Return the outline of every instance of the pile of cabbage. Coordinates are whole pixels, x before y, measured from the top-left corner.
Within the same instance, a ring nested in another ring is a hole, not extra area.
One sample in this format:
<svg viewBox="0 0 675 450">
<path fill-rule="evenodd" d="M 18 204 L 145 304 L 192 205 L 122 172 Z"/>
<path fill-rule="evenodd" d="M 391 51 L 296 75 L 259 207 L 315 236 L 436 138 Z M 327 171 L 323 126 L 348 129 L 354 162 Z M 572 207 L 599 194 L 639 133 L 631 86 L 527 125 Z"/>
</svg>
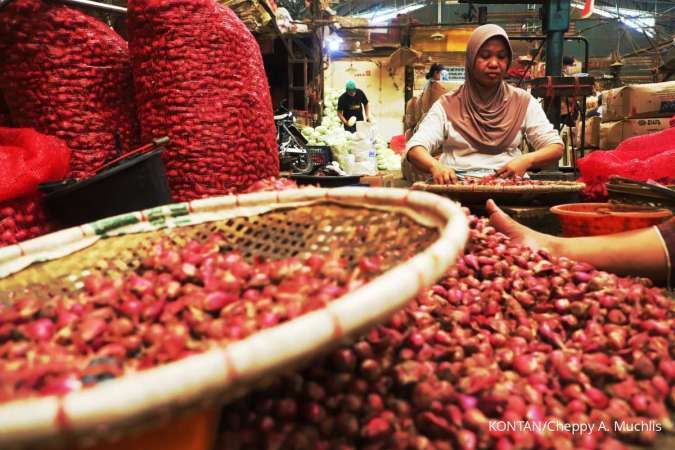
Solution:
<svg viewBox="0 0 675 450">
<path fill-rule="evenodd" d="M 320 126 L 315 128 L 307 127 L 302 129 L 302 133 L 309 145 L 325 145 L 330 147 L 334 158 L 348 174 L 359 175 L 363 173 L 351 173 L 361 170 L 360 166 L 352 167 L 354 162 L 353 153 L 354 141 L 359 139 L 355 134 L 345 131 L 341 122 L 337 115 L 337 103 L 341 92 L 334 90 L 326 92 L 324 112 Z M 400 170 L 400 156 L 395 153 L 380 136 L 375 135 L 372 141 L 375 152 L 377 170 Z"/>
<path fill-rule="evenodd" d="M 397 154 L 384 142 L 376 138 L 375 146 L 376 152 L 376 157 L 378 170 L 389 170 L 387 171 L 401 170 L 401 157 Z"/>
</svg>

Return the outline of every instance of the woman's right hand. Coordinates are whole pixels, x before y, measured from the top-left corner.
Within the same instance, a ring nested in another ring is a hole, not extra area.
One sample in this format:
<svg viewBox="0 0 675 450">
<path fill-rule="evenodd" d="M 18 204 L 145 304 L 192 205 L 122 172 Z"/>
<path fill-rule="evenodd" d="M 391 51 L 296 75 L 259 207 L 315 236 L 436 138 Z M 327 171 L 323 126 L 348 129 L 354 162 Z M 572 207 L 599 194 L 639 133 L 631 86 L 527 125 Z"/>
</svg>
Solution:
<svg viewBox="0 0 675 450">
<path fill-rule="evenodd" d="M 431 173 L 433 180 L 434 184 L 454 184 L 457 180 L 456 175 L 453 169 L 449 167 L 443 165 L 439 162 L 431 168 Z"/>
</svg>

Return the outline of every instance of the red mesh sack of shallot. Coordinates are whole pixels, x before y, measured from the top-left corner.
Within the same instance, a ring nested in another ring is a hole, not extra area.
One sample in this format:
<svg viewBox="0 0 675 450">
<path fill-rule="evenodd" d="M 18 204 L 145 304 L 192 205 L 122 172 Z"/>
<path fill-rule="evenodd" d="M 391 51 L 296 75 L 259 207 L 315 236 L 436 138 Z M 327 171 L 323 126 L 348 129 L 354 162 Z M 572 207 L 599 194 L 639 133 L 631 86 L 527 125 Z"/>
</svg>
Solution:
<svg viewBox="0 0 675 450">
<path fill-rule="evenodd" d="M 258 180 L 279 175 L 279 166 L 272 107 L 267 80 L 258 44 L 245 26 L 231 10 L 211 0 L 129 0 L 128 8 L 129 43 L 142 140 L 146 141 L 164 135 L 170 136 L 170 142 L 163 154 L 173 198 L 180 201 L 241 191 Z"/>
<path fill-rule="evenodd" d="M 55 228 L 45 215 L 37 188 L 40 183 L 62 179 L 68 171 L 70 155 L 70 151 L 63 141 L 58 138 L 41 134 L 31 129 L 0 128 L 0 246 L 12 244 L 50 232 Z"/>
<path fill-rule="evenodd" d="M 123 153 L 138 145 L 138 131 L 133 104 L 133 95 L 127 43 L 108 26 L 80 11 L 57 4 L 42 3 L 38 0 L 12 0 L 0 12 L 0 86 L 9 110 L 13 126 L 33 128 L 40 132 L 62 138 L 72 151 L 71 176 L 79 178 L 86 176 L 86 172 L 117 156 L 117 141 Z"/>
<path fill-rule="evenodd" d="M 606 198 L 607 192 L 604 186 L 610 176 L 616 175 L 640 181 L 652 180 L 668 184 L 675 182 L 675 128 L 669 128 L 659 132 L 633 137 L 623 142 L 614 150 L 593 152 L 578 161 L 581 176 L 580 180 L 584 182 L 587 186 L 584 192 L 589 199 L 600 200 Z"/>
</svg>

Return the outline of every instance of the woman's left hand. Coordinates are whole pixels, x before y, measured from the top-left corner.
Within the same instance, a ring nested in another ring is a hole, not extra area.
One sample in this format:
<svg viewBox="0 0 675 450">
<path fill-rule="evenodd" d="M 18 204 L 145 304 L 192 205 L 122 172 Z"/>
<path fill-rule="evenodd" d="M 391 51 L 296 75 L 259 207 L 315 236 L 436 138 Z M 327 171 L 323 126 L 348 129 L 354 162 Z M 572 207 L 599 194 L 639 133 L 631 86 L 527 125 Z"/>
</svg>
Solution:
<svg viewBox="0 0 675 450">
<path fill-rule="evenodd" d="M 530 168 L 531 164 L 530 160 L 524 155 L 516 158 L 496 171 L 497 176 L 506 178 L 509 177 L 522 176 Z"/>
</svg>

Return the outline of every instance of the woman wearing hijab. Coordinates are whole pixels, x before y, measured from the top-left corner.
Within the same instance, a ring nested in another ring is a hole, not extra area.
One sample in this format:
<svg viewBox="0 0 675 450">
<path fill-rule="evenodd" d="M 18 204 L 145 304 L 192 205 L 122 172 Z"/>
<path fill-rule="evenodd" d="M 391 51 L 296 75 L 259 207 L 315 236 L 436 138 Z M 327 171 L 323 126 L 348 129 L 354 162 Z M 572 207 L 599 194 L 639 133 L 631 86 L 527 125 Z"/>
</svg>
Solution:
<svg viewBox="0 0 675 450">
<path fill-rule="evenodd" d="M 524 90 L 509 85 L 503 80 L 511 63 L 512 51 L 506 32 L 500 26 L 489 24 L 478 27 L 469 38 L 465 67 L 466 77 L 464 84 L 456 91 L 443 95 L 430 109 L 406 147 L 406 158 L 418 170 L 432 177 L 434 183 L 443 184 L 455 182 L 458 175 L 481 176 L 496 172 L 500 176 L 521 176 L 530 168 L 545 166 L 559 159 L 563 148 L 562 141 L 545 115 L 539 103 Z M 535 151 L 522 155 L 519 147 L 524 135 Z M 439 147 L 443 148 L 440 160 L 435 159 L 430 153 Z"/>
</svg>

